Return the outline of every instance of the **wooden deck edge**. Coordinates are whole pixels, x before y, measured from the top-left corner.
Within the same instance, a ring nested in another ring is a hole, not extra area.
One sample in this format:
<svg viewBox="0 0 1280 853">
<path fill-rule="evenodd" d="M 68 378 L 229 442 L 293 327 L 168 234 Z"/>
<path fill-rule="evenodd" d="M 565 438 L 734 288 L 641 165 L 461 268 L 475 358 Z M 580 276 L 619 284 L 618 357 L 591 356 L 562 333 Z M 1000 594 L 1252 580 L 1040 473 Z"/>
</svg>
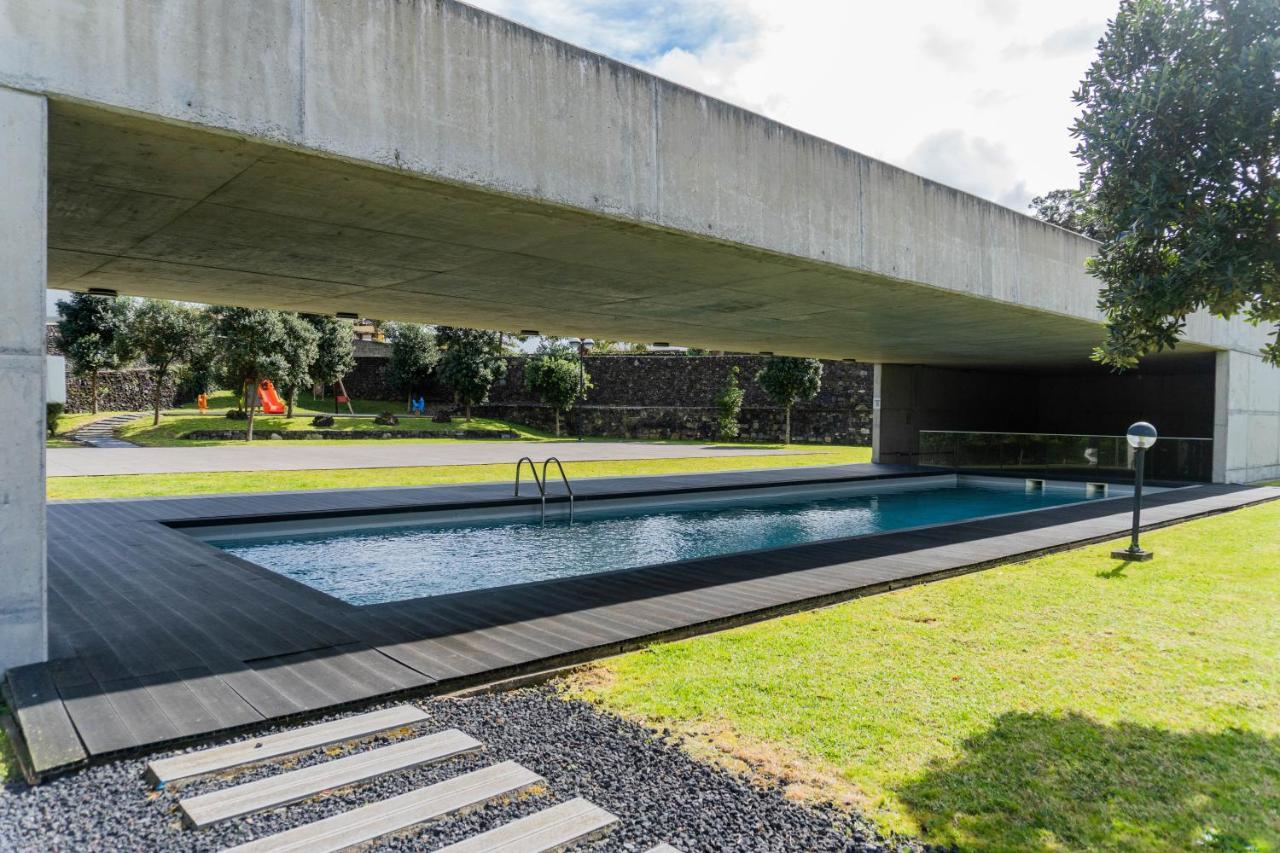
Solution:
<svg viewBox="0 0 1280 853">
<path fill-rule="evenodd" d="M 41 771 L 42 780 L 90 766 L 249 733 L 263 726 L 294 725 L 345 710 L 358 710 L 389 701 L 452 697 L 462 698 L 487 693 L 504 692 L 547 682 L 596 661 L 632 652 L 659 642 L 671 642 L 806 611 L 815 610 L 908 587 L 930 583 L 1123 538 L 1127 532 L 1117 532 L 1075 540 L 946 569 L 935 570 L 734 614 L 523 663 L 399 690 L 234 727 L 90 756 L 87 760 Z M 1177 518 L 1142 524 L 1141 530 L 1146 532 L 1280 500 L 1280 489 L 1276 493 L 1230 506 L 1213 508 Z"/>
</svg>

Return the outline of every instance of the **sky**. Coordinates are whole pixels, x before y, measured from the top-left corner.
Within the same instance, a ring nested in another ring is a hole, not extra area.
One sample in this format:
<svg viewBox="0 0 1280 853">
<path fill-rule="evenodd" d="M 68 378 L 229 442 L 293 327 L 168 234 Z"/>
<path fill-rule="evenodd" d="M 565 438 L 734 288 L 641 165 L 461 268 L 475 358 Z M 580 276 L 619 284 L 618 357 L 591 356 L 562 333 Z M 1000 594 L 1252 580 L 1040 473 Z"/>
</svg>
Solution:
<svg viewBox="0 0 1280 853">
<path fill-rule="evenodd" d="M 790 126 L 1024 212 L 1032 196 L 1078 183 L 1069 127 L 1077 111 L 1070 97 L 1092 59 L 1097 41 L 1119 5 L 1116 0 L 693 0 L 467 0 L 474 5 L 783 122 Z"/>
</svg>

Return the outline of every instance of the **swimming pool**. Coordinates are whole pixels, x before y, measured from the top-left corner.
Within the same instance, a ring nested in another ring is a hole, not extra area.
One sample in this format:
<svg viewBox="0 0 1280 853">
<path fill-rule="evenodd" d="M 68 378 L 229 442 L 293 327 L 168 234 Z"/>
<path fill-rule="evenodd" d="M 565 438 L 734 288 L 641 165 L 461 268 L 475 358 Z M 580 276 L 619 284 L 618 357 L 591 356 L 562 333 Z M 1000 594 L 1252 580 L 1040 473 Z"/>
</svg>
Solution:
<svg viewBox="0 0 1280 853">
<path fill-rule="evenodd" d="M 1018 479 L 947 475 L 784 488 L 744 489 L 636 499 L 577 501 L 574 524 L 568 523 L 565 504 L 551 505 L 545 525 L 528 504 L 454 511 L 440 510 L 365 517 L 234 525 L 189 532 L 219 549 L 353 604 L 364 605 L 794 545 L 1040 509 L 1131 492 L 1122 486 L 1088 488 L 1084 483 L 1046 483 Z"/>
</svg>

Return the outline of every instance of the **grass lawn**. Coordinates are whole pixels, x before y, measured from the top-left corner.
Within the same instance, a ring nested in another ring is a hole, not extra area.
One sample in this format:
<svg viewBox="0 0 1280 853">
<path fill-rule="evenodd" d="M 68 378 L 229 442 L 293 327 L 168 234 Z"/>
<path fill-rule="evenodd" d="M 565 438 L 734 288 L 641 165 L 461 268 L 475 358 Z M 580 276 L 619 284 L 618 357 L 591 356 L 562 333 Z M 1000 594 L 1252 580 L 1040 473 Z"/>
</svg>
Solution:
<svg viewBox="0 0 1280 853">
<path fill-rule="evenodd" d="M 83 446 L 65 437 L 69 434 L 86 425 L 95 421 L 105 419 L 124 412 L 115 411 L 101 411 L 97 414 L 89 413 L 63 414 L 59 417 L 56 436 L 46 439 L 46 447 L 52 448 L 61 447 L 79 447 Z"/>
<path fill-rule="evenodd" d="M 133 497 L 390 486 L 416 486 L 513 480 L 513 463 L 490 465 L 463 465 L 396 468 L 140 475 L 64 477 L 47 478 L 47 491 L 49 499 Z M 869 462 L 871 448 L 840 446 L 823 447 L 791 446 L 814 452 L 784 456 L 737 456 L 564 463 L 570 478 L 684 473 Z"/>
<path fill-rule="evenodd" d="M 398 415 L 405 411 L 405 400 L 394 401 L 360 400 L 353 399 L 350 403 L 356 414 L 377 414 L 390 409 Z M 332 398 L 318 399 L 306 391 L 299 394 L 295 413 L 308 414 L 334 414 L 334 406 Z M 237 393 L 225 390 L 219 390 L 208 395 L 207 403 L 209 412 L 219 415 L 224 415 L 226 410 L 239 407 Z M 197 403 L 193 401 L 170 411 L 198 411 Z M 340 413 L 349 413 L 346 404 L 339 404 Z M 433 412 L 436 407 L 428 407 L 428 412 Z"/>
<path fill-rule="evenodd" d="M 968 849 L 1280 850 L 1280 501 L 1154 532 L 1143 539 L 1157 554 L 1151 563 L 1124 565 L 1108 558 L 1116 543 L 1094 546 L 685 641 L 659 645 L 597 665 L 569 682 L 567 690 L 627 716 L 689 735 L 693 752 L 788 783 L 796 795 L 850 800 L 886 829 Z"/>
<path fill-rule="evenodd" d="M 152 425 L 152 418 L 144 418 L 124 425 L 115 432 L 119 437 L 144 446 L 163 447 L 194 447 L 244 443 L 243 440 L 188 440 L 180 437 L 195 430 L 245 430 L 247 422 L 230 420 L 222 415 L 205 417 L 162 415 L 160 425 Z M 428 418 L 401 417 L 397 427 L 378 426 L 370 419 L 336 418 L 334 426 L 324 428 L 343 432 L 379 434 L 399 430 L 422 430 L 441 433 L 466 429 L 493 433 L 495 437 L 506 431 L 513 431 L 523 438 L 541 438 L 544 434 L 522 426 L 494 419 L 474 418 L 469 423 L 456 418 L 452 423 L 437 423 Z M 316 429 L 310 423 L 312 415 L 308 414 L 290 419 L 281 416 L 256 416 L 254 426 L 256 440 L 269 440 L 270 433 Z M 311 443 L 348 444 L 350 439 L 319 440 Z M 381 442 L 385 439 L 369 438 L 369 442 Z"/>
</svg>

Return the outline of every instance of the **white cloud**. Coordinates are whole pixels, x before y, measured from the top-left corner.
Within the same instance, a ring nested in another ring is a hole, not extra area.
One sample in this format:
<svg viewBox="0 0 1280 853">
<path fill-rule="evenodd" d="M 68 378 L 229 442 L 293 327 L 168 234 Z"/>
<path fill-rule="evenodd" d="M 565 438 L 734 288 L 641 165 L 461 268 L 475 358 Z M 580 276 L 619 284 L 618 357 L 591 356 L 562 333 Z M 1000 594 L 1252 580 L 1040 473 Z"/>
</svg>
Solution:
<svg viewBox="0 0 1280 853">
<path fill-rule="evenodd" d="M 556 36 L 627 60 L 672 80 L 751 109 L 818 136 L 1022 210 L 1031 196 L 1077 182 L 1068 128 L 1077 111 L 1069 99 L 1091 59 L 1094 46 L 1119 0 L 1082 0 L 1058 4 L 1012 0 L 920 0 L 895 4 L 855 0 L 520 0 L 471 0 L 474 4 L 514 18 Z"/>
</svg>

